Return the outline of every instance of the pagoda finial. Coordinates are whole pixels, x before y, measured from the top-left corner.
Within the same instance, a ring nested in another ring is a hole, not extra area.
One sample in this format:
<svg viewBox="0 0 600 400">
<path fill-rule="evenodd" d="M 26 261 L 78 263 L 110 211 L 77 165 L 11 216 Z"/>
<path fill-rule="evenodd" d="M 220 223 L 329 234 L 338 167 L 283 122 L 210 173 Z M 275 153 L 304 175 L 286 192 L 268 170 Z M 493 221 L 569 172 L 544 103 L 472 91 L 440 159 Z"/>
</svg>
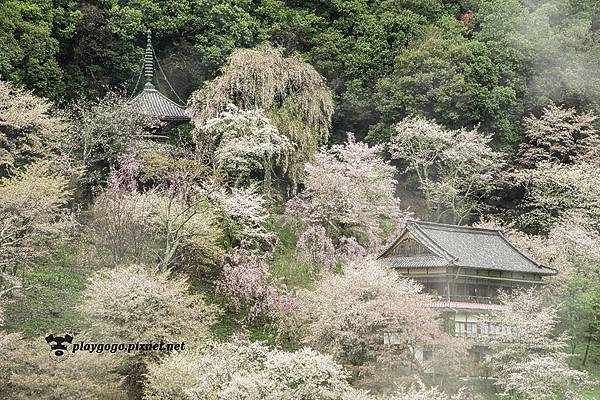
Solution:
<svg viewBox="0 0 600 400">
<path fill-rule="evenodd" d="M 147 44 L 144 57 L 144 73 L 146 80 L 145 88 L 150 89 L 154 89 L 154 85 L 152 83 L 153 79 L 154 67 L 154 56 L 151 41 L 151 31 L 149 28 L 147 31 Z"/>
</svg>

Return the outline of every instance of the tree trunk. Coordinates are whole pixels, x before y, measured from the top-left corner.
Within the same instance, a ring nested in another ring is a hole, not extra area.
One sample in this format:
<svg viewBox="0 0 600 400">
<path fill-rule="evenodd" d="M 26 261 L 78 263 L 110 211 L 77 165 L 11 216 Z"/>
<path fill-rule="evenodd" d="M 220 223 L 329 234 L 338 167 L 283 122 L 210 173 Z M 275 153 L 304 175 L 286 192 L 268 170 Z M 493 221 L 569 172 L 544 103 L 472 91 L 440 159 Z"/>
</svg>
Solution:
<svg viewBox="0 0 600 400">
<path fill-rule="evenodd" d="M 590 334 L 588 336 L 585 350 L 584 355 L 582 362 L 582 366 L 585 367 L 586 365 L 587 360 L 589 352 L 589 350 L 591 342 L 591 331 Z M 589 329 L 591 330 L 592 328 L 590 325 Z"/>
</svg>

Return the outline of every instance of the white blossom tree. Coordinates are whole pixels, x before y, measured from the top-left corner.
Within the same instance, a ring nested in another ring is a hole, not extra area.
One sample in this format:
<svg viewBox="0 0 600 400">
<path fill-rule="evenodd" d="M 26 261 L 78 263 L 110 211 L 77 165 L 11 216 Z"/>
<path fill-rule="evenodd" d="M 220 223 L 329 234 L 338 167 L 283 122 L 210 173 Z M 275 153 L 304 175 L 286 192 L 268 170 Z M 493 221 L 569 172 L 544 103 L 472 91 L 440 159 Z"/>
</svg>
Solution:
<svg viewBox="0 0 600 400">
<path fill-rule="evenodd" d="M 201 157 L 210 159 L 218 175 L 222 175 L 232 186 L 237 187 L 248 184 L 255 180 L 262 180 L 264 194 L 270 193 L 272 177 L 276 169 L 280 171 L 281 176 L 286 172 L 290 156 L 294 149 L 291 141 L 279 132 L 278 128 L 274 126 L 261 110 L 254 110 L 244 111 L 231 104 L 218 117 L 210 119 L 201 127 L 198 139 L 198 151 L 202 152 Z"/>
<path fill-rule="evenodd" d="M 456 394 L 449 395 L 441 390 L 437 387 L 427 387 L 418 377 L 416 382 L 410 385 L 401 385 L 396 390 L 389 398 L 389 400 L 468 400 L 472 400 L 474 399 L 473 395 L 467 393 L 465 389 L 461 388 Z"/>
<path fill-rule="evenodd" d="M 581 399 L 581 393 L 594 383 L 586 373 L 574 370 L 566 363 L 569 355 L 565 353 L 568 338 L 563 334 L 556 334 L 555 332 L 559 319 L 559 310 L 557 306 L 545 304 L 542 293 L 535 289 L 526 289 L 513 294 L 501 293 L 499 299 L 507 308 L 493 313 L 481 315 L 479 323 L 483 325 L 500 327 L 500 334 L 483 336 L 484 344 L 488 346 L 490 352 L 484 361 L 497 379 L 497 384 L 509 392 L 523 396 L 527 399 L 554 399 L 558 398 Z"/>
<path fill-rule="evenodd" d="M 555 354 L 551 355 L 531 355 L 521 362 L 514 365 L 514 367 L 502 380 L 503 387 L 507 392 L 518 393 L 526 399 L 537 400 L 553 400 L 557 399 L 580 400 L 584 399 L 583 392 L 587 389 L 592 387 L 596 382 L 590 378 L 588 373 L 571 368 L 566 360 L 567 354 Z"/>
<path fill-rule="evenodd" d="M 212 206 L 222 217 L 222 225 L 232 247 L 238 245 L 243 241 L 251 241 L 255 246 L 271 248 L 276 244 L 277 239 L 272 232 L 267 229 L 267 225 L 269 218 L 269 212 L 267 206 L 267 199 L 253 187 L 239 188 L 229 188 L 213 183 L 209 183 L 199 190 L 210 200 Z"/>
<path fill-rule="evenodd" d="M 171 277 L 169 272 L 154 272 L 149 268 L 138 264 L 98 271 L 91 279 L 90 284 L 84 294 L 84 301 L 80 308 L 91 323 L 92 331 L 103 334 L 105 338 L 127 342 L 145 341 L 150 342 L 168 342 L 185 341 L 189 343 L 197 343 L 209 337 L 209 328 L 219 313 L 215 307 L 207 305 L 201 295 L 188 295 L 189 287 L 186 278 L 177 276 Z"/>
<path fill-rule="evenodd" d="M 328 139 L 333 111 L 333 101 L 331 92 L 323 78 L 314 67 L 295 56 L 285 57 L 282 51 L 266 43 L 251 49 L 239 49 L 235 50 L 222 70 L 222 74 L 191 95 L 188 104 L 188 110 L 196 127 L 194 134 L 195 139 L 198 144 L 203 142 L 201 129 L 209 119 L 218 117 L 231 103 L 244 110 L 262 109 L 281 133 L 292 143 L 294 150 L 290 155 L 290 161 L 287 176 L 292 180 L 292 191 L 296 190 L 295 186 L 302 174 L 303 163 L 309 160 Z"/>
<path fill-rule="evenodd" d="M 297 309 L 293 316 L 296 326 L 306 334 L 305 339 L 306 343 L 321 351 L 329 353 L 342 363 L 359 366 L 376 363 L 389 366 L 410 365 L 421 368 L 415 357 L 415 350 L 434 346 L 439 339 L 446 338 L 438 324 L 436 311 L 427 306 L 430 296 L 421 293 L 422 287 L 414 281 L 401 277 L 394 271 L 377 261 L 368 258 L 362 260 L 356 259 L 344 268 L 343 273 L 326 275 L 318 282 L 314 291 L 305 290 L 298 293 Z M 390 335 L 390 344 L 383 341 L 386 335 Z"/>
<path fill-rule="evenodd" d="M 372 398 L 367 394 L 350 386 L 348 382 L 349 374 L 330 357 L 307 348 L 291 353 L 267 347 L 260 343 L 233 342 L 209 345 L 196 352 L 179 352 L 157 363 L 149 364 L 144 397 L 149 400 L 175 399 L 186 400 L 204 399 L 209 400 L 279 400 L 283 399 L 292 400 L 318 399 L 327 400 L 367 400 Z"/>
<path fill-rule="evenodd" d="M 415 171 L 421 189 L 427 201 L 437 209 L 439 218 L 444 218 L 445 214 L 450 214 L 452 221 L 459 224 L 476 213 L 485 210 L 481 199 L 494 189 L 497 175 L 503 165 L 501 153 L 495 152 L 490 145 L 491 137 L 479 132 L 476 128 L 472 129 L 446 130 L 434 121 L 410 116 L 397 124 L 388 147 L 393 159 L 399 160 L 405 164 L 405 171 Z"/>
<path fill-rule="evenodd" d="M 66 207 L 68 202 L 71 198 L 72 192 L 67 179 L 61 175 L 51 171 L 52 165 L 46 161 L 38 161 L 17 172 L 11 178 L 0 178 L 0 268 L 3 273 L 6 267 L 13 268 L 15 273 L 18 266 L 29 266 L 35 259 L 47 254 L 53 246 L 69 236 L 69 232 L 75 224 L 72 215 Z"/>
<path fill-rule="evenodd" d="M 537 163 L 544 161 L 571 164 L 583 158 L 600 145 L 600 137 L 594 126 L 597 117 L 592 113 L 578 113 L 576 109 L 550 104 L 544 108 L 542 115 L 538 118 L 532 115 L 524 119 L 526 130 L 526 143 L 521 145 L 519 159 L 522 164 L 528 167 L 535 167 Z"/>
<path fill-rule="evenodd" d="M 546 161 L 538 163 L 535 169 L 527 169 L 519 171 L 515 174 L 517 183 L 525 188 L 525 197 L 521 206 L 524 211 L 519 217 L 519 225 L 547 234 L 560 220 L 576 217 L 584 218 L 600 230 L 600 187 L 595 183 L 600 181 L 600 168 L 593 163 L 581 162 L 574 164 L 561 164 Z"/>
<path fill-rule="evenodd" d="M 0 177 L 6 176 L 9 169 L 22 167 L 28 164 L 63 152 L 70 125 L 66 118 L 55 110 L 50 102 L 16 86 L 6 81 L 0 81 Z"/>
</svg>

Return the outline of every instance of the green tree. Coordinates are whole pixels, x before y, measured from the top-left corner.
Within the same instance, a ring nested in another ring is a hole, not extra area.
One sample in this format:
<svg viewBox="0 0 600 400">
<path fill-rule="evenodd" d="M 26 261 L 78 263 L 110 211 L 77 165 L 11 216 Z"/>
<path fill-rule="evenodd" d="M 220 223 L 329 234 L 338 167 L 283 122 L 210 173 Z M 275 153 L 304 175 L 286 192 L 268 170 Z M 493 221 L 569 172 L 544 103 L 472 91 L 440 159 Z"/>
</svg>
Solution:
<svg viewBox="0 0 600 400">
<path fill-rule="evenodd" d="M 429 28 L 424 37 L 415 45 L 400 52 L 396 59 L 393 73 L 379 80 L 375 99 L 378 109 L 382 114 L 384 124 L 403 119 L 407 115 L 414 114 L 432 118 L 446 126 L 453 128 L 480 126 L 485 131 L 495 131 L 499 134 L 495 138 L 498 143 L 507 144 L 515 142 L 519 124 L 519 107 L 517 99 L 518 88 L 506 80 L 502 65 L 498 65 L 492 58 L 490 49 L 483 42 L 467 39 L 467 29 L 459 22 L 445 18 L 436 26 Z"/>
<path fill-rule="evenodd" d="M 72 36 L 75 30 L 75 25 L 81 14 L 76 8 L 75 2 L 67 0 L 52 1 L 48 0 L 35 1 L 31 0 L 7 0 L 0 5 L 0 77 L 25 85 L 28 89 L 33 90 L 36 94 L 55 99 L 61 96 L 64 90 L 63 74 L 57 58 L 60 50 L 60 44 Z"/>
<path fill-rule="evenodd" d="M 174 0 L 148 1 L 85 2 L 80 5 L 83 15 L 77 27 L 77 35 L 65 45 L 63 62 L 68 75 L 65 80 L 69 88 L 69 96 L 76 96 L 83 88 L 92 89 L 92 93 L 101 94 L 110 86 L 126 84 L 129 90 L 134 90 L 136 80 L 140 70 L 146 31 L 151 28 L 153 35 L 153 44 L 165 73 L 179 94 L 186 96 L 203 80 L 214 77 L 215 73 L 235 48 L 252 46 L 265 39 L 259 23 L 251 13 L 253 6 L 251 1 L 232 1 L 196 0 L 185 2 Z M 157 74 L 159 88 L 169 96 L 175 96 L 161 74 Z"/>
<path fill-rule="evenodd" d="M 525 91 L 521 93 L 526 112 L 538 112 L 545 106 L 551 102 L 581 109 L 600 110 L 600 73 L 597 64 L 600 53 L 600 39 L 598 22 L 600 17 L 600 9 L 596 1 L 584 0 L 565 1 L 555 0 L 543 0 L 525 3 L 518 0 L 485 0 L 481 4 L 476 16 L 477 31 L 475 38 L 487 44 L 493 53 L 493 57 L 498 64 L 511 65 L 516 74 L 511 77 L 525 84 Z"/>
<path fill-rule="evenodd" d="M 297 1 L 263 0 L 254 11 L 271 42 L 286 49 L 285 54 L 299 52 L 326 78 L 329 86 L 333 90 L 336 110 L 333 121 L 332 132 L 335 141 L 343 141 L 347 131 L 356 132 L 358 137 L 362 138 L 370 125 L 376 122 L 379 116 L 371 100 L 376 80 L 392 73 L 395 58 L 399 51 L 409 46 L 411 42 L 421 36 L 427 25 L 455 7 L 444 6 L 441 0 L 414 1 L 408 0 L 388 0 L 373 2 L 362 0 Z"/>
</svg>

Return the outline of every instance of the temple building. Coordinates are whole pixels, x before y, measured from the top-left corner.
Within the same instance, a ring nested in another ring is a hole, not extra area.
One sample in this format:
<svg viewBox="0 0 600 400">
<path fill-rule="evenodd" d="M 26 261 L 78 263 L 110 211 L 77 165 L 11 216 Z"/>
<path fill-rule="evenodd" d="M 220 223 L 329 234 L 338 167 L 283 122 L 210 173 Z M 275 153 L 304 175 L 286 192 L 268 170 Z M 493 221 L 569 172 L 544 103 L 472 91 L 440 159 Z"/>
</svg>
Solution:
<svg viewBox="0 0 600 400">
<path fill-rule="evenodd" d="M 142 91 L 133 98 L 130 103 L 133 107 L 145 115 L 158 118 L 162 123 L 175 125 L 187 122 L 191 119 L 186 113 L 185 106 L 181 105 L 170 99 L 156 88 L 154 84 L 154 64 L 156 59 L 157 64 L 162 73 L 162 68 L 156 57 L 151 41 L 151 33 L 148 29 L 147 38 L 147 44 L 144 57 L 143 72 L 146 82 Z M 163 72 L 164 79 L 167 84 L 173 93 L 178 96 L 169 82 Z"/>
<path fill-rule="evenodd" d="M 479 326 L 476 319 L 479 313 L 497 310 L 503 307 L 498 300 L 499 290 L 510 292 L 515 289 L 542 285 L 544 277 L 557 274 L 556 270 L 544 266 L 527 257 L 505 238 L 502 231 L 411 220 L 395 241 L 378 257 L 398 271 L 401 275 L 414 279 L 422 284 L 427 292 L 434 296 L 431 307 L 440 308 L 444 313 L 447 332 L 455 335 L 475 338 L 479 335 L 497 334 L 495 327 Z"/>
</svg>

